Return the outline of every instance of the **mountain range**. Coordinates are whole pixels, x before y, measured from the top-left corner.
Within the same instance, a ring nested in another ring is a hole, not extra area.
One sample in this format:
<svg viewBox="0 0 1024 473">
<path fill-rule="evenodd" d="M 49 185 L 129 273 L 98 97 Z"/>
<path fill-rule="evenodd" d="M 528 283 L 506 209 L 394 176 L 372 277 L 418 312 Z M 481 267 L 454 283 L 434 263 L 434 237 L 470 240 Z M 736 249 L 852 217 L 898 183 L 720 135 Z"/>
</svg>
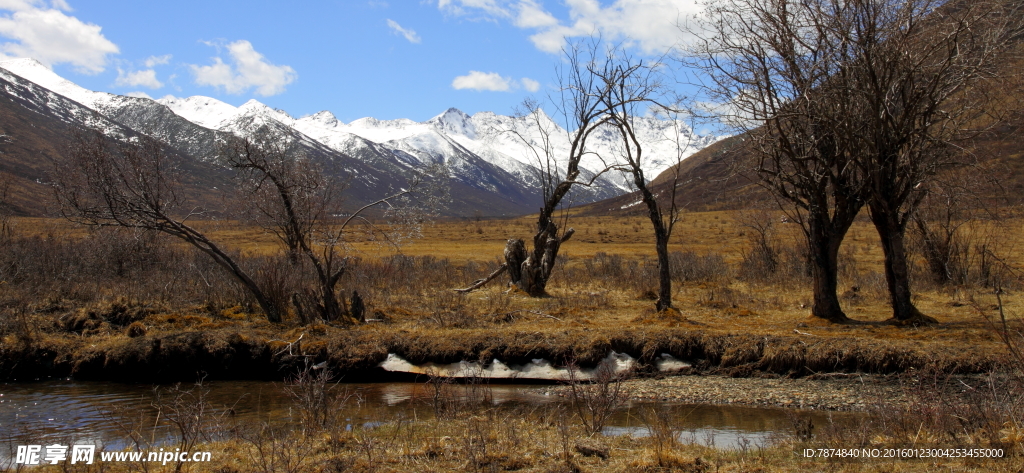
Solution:
<svg viewBox="0 0 1024 473">
<path fill-rule="evenodd" d="M 212 200 L 230 179 L 230 168 L 218 160 L 217 145 L 228 135 L 250 137 L 260 129 L 268 129 L 290 141 L 293 151 L 322 164 L 324 169 L 346 182 L 345 204 L 355 207 L 374 201 L 399 188 L 427 167 L 442 165 L 448 170 L 451 201 L 440 213 L 452 216 L 511 216 L 535 212 L 541 206 L 538 151 L 546 144 L 551 156 L 560 161 L 568 154 L 570 134 L 540 109 L 526 116 L 508 116 L 482 111 L 471 116 L 452 108 L 422 123 L 407 119 L 381 120 L 369 117 L 344 123 L 328 110 L 297 118 L 252 99 L 237 107 L 210 97 L 164 98 L 156 100 L 87 90 L 63 78 L 33 59 L 17 59 L 0 62 L 0 171 L 10 210 L 17 215 L 45 215 L 52 212 L 48 183 L 55 164 L 62 158 L 66 137 L 71 129 L 96 128 L 112 139 L 125 140 L 141 134 L 155 138 L 190 160 L 188 183 L 202 199 Z M 647 153 L 646 174 L 652 177 L 677 163 L 677 156 L 687 156 L 715 142 L 718 137 L 697 135 L 681 122 L 639 116 L 636 126 Z M 630 193 L 630 179 L 614 170 L 600 175 L 591 188 L 581 188 L 572 196 L 573 204 L 583 204 Z M 593 133 L 582 166 L 591 177 L 607 167 L 605 163 L 615 158 L 618 140 L 611 128 Z"/>
</svg>

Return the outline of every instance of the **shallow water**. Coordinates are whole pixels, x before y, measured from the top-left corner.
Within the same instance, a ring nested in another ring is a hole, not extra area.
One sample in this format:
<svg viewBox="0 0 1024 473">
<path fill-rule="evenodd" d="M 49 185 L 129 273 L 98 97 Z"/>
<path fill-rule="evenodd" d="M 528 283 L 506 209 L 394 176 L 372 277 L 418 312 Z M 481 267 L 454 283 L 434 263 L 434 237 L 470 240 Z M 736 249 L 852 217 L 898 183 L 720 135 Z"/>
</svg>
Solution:
<svg viewBox="0 0 1024 473">
<path fill-rule="evenodd" d="M 173 437 L 173 429 L 164 422 L 157 422 L 157 397 L 166 401 L 173 396 L 173 386 L 134 385 L 107 382 L 45 381 L 46 382 L 0 384 L 0 457 L 7 457 L 17 445 L 34 445 L 88 443 L 119 450 L 130 443 L 126 434 L 133 427 L 148 442 L 155 444 L 168 443 Z M 791 416 L 810 417 L 816 425 L 825 425 L 824 413 L 765 408 L 644 402 L 631 403 L 613 415 L 604 428 L 605 435 L 647 435 L 649 431 L 643 419 L 656 409 L 678 430 L 677 436 L 681 441 L 726 448 L 744 448 L 767 444 L 772 434 L 792 430 Z M 208 415 L 228 427 L 256 421 L 279 425 L 298 421 L 295 405 L 280 383 L 257 381 L 218 381 L 204 384 L 206 401 L 215 409 Z M 344 418 L 351 425 L 386 422 L 399 416 L 409 419 L 428 419 L 433 417 L 433 385 L 421 383 L 378 383 L 374 384 L 339 384 L 336 389 L 350 396 L 343 409 Z M 552 386 L 510 385 L 474 386 L 451 385 L 443 387 L 455 395 L 470 396 L 487 403 L 512 407 L 542 407 L 568 402 L 555 394 Z M 193 389 L 192 385 L 181 385 L 181 390 Z"/>
</svg>

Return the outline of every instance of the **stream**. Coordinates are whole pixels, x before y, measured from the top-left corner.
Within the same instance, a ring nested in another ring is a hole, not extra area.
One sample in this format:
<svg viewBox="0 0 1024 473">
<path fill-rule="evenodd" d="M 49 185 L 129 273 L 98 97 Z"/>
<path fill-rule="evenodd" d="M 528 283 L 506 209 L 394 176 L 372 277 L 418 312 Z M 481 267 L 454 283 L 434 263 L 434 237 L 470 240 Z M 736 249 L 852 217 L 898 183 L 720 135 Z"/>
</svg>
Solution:
<svg viewBox="0 0 1024 473">
<path fill-rule="evenodd" d="M 164 407 L 174 395 L 173 386 L 162 386 L 62 380 L 40 382 L 0 384 L 0 458 L 9 458 L 18 445 L 33 445 L 88 443 L 111 449 L 121 449 L 128 445 L 126 432 L 135 427 L 153 445 L 172 443 L 174 430 L 165 422 L 157 422 L 156 400 L 159 395 Z M 767 444 L 774 433 L 792 432 L 792 415 L 811 419 L 815 425 L 826 425 L 828 413 L 782 409 L 713 405 L 698 405 L 658 402 L 630 402 L 614 413 L 604 428 L 604 435 L 646 435 L 647 430 L 638 413 L 651 407 L 662 411 L 676 428 L 680 441 L 725 448 L 744 448 Z M 295 404 L 280 382 L 252 381 L 218 381 L 206 383 L 201 387 L 212 410 L 206 415 L 226 426 L 263 422 L 278 425 L 298 422 L 298 412 Z M 387 422 L 400 416 L 409 419 L 430 419 L 434 417 L 433 397 L 436 387 L 426 383 L 392 383 L 338 384 L 335 389 L 349 396 L 341 412 L 349 427 Z M 509 407 L 544 408 L 570 404 L 566 398 L 558 396 L 556 387 L 551 385 L 500 384 L 488 386 L 447 385 L 443 387 L 456 396 L 474 393 L 482 402 Z M 181 390 L 195 389 L 192 385 L 182 384 Z"/>
</svg>

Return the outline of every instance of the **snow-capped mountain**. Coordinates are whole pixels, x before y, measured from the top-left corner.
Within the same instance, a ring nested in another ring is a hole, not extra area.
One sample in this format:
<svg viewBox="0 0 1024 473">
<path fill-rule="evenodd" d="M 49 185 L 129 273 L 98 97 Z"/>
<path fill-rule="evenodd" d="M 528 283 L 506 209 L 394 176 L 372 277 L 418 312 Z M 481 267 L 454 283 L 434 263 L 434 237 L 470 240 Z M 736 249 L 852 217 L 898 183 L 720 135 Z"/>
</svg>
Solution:
<svg viewBox="0 0 1024 473">
<path fill-rule="evenodd" d="M 49 88 L 38 87 L 34 82 L 0 67 L 0 77 L 3 81 L 2 86 L 3 91 L 11 100 L 16 102 L 22 107 L 36 113 L 51 115 L 64 122 L 81 124 L 85 127 L 102 130 L 106 134 L 120 138 L 124 138 L 132 134 L 131 130 L 112 120 L 91 108 L 83 105 L 79 102 Z M 78 87 L 71 83 L 61 79 L 64 83 L 55 84 L 60 88 L 72 89 L 67 85 Z"/>
<path fill-rule="evenodd" d="M 521 118 L 482 112 L 471 116 L 452 108 L 422 123 L 406 119 L 380 120 L 369 117 L 343 123 L 327 110 L 298 119 L 253 99 L 237 107 L 210 97 L 166 98 L 156 100 L 91 91 L 70 82 L 33 59 L 19 59 L 0 62 L 0 77 L 24 81 L 66 101 L 76 102 L 111 123 L 155 138 L 203 163 L 217 164 L 217 147 L 226 134 L 246 136 L 266 127 L 287 138 L 298 153 L 327 164 L 326 168 L 348 179 L 352 204 L 376 200 L 428 166 L 443 164 L 452 175 L 452 214 L 514 215 L 536 211 L 540 204 L 538 167 L 550 156 L 556 163 L 568 155 L 570 134 L 542 111 Z M 688 155 L 714 141 L 711 137 L 696 136 L 680 124 L 648 118 L 638 118 L 637 129 L 645 141 L 646 171 L 652 177 L 677 161 L 677 154 Z M 592 134 L 588 156 L 582 164 L 588 176 L 604 169 L 616 157 L 617 136 L 611 128 Z M 630 191 L 630 180 L 611 171 L 598 178 L 594 187 L 579 190 L 573 199 L 577 204 L 595 201 Z M 111 124 L 99 124 L 93 116 L 92 121 L 73 120 L 77 126 L 112 128 Z"/>
</svg>

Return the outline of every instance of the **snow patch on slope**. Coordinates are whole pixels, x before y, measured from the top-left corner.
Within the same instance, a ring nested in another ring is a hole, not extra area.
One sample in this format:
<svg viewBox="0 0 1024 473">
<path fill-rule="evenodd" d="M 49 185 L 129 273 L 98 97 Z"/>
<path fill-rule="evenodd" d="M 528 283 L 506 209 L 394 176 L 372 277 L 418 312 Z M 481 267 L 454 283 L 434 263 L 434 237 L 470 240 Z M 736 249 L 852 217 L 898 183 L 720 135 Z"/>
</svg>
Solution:
<svg viewBox="0 0 1024 473">
<path fill-rule="evenodd" d="M 157 102 L 168 107 L 176 114 L 195 124 L 212 129 L 218 129 L 221 123 L 237 114 L 238 108 L 214 98 L 202 96 L 194 96 L 186 98 L 178 98 L 169 96 L 156 100 Z"/>
<path fill-rule="evenodd" d="M 58 94 L 75 101 L 91 109 L 96 110 L 116 100 L 116 95 L 103 92 L 97 92 L 86 89 L 59 76 L 46 66 L 31 58 L 20 58 L 0 62 L 1 67 L 23 78 Z"/>
</svg>

